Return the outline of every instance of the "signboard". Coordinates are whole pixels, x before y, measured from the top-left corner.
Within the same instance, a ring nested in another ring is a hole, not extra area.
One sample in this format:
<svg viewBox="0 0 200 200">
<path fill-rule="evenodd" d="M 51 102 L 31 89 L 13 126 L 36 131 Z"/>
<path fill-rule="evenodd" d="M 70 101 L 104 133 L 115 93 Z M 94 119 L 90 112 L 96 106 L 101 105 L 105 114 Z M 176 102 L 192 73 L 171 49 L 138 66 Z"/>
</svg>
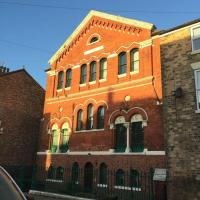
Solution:
<svg viewBox="0 0 200 200">
<path fill-rule="evenodd" d="M 155 168 L 155 171 L 153 176 L 153 180 L 156 181 L 166 181 L 166 169 L 159 168 Z"/>
</svg>

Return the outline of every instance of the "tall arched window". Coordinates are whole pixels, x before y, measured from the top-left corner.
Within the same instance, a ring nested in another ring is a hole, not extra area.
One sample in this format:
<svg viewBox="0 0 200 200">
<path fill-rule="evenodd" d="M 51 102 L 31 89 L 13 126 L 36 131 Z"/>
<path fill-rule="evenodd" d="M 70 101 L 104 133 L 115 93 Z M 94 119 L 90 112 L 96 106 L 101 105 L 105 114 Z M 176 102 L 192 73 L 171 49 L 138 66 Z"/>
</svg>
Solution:
<svg viewBox="0 0 200 200">
<path fill-rule="evenodd" d="M 131 169 L 130 174 L 130 186 L 133 187 L 140 187 L 141 186 L 140 179 L 140 175 L 138 171 L 133 169 Z"/>
<path fill-rule="evenodd" d="M 122 169 L 118 169 L 116 173 L 116 186 L 125 186 L 125 173 Z"/>
<path fill-rule="evenodd" d="M 131 72 L 138 71 L 139 71 L 139 49 L 137 48 L 135 48 L 131 50 L 130 53 L 130 70 Z"/>
<path fill-rule="evenodd" d="M 83 113 L 82 109 L 80 109 L 77 114 L 77 131 L 79 131 L 83 129 Z"/>
<path fill-rule="evenodd" d="M 69 136 L 69 124 L 68 123 L 64 123 L 62 126 L 62 133 L 61 131 L 62 135 L 61 145 L 60 148 L 61 152 L 67 152 L 68 148 Z"/>
<path fill-rule="evenodd" d="M 126 52 L 121 52 L 118 56 L 118 73 L 119 75 L 122 74 L 126 73 L 127 61 L 126 56 Z"/>
<path fill-rule="evenodd" d="M 58 149 L 59 143 L 59 131 L 57 123 L 56 125 L 55 123 L 52 127 L 52 132 L 51 130 L 52 134 L 52 138 L 51 147 L 51 152 L 55 153 Z"/>
<path fill-rule="evenodd" d="M 96 62 L 94 61 L 90 63 L 90 77 L 89 81 L 91 82 L 96 80 Z"/>
<path fill-rule="evenodd" d="M 106 58 L 102 58 L 100 61 L 100 68 L 99 79 L 106 79 L 107 75 L 107 59 Z"/>
<path fill-rule="evenodd" d="M 72 70 L 70 69 L 69 68 L 66 72 L 66 86 L 64 87 L 70 87 L 71 85 L 71 84 Z"/>
<path fill-rule="evenodd" d="M 144 149 L 144 135 L 143 120 L 142 116 L 140 114 L 136 114 L 132 116 L 131 121 L 131 133 L 132 137 L 130 138 L 132 138 L 131 145 L 131 150 L 134 152 L 142 152 Z"/>
<path fill-rule="evenodd" d="M 87 110 L 87 129 L 89 130 L 93 128 L 93 105 L 91 104 L 89 104 Z"/>
<path fill-rule="evenodd" d="M 82 84 L 86 83 L 87 77 L 87 65 L 85 64 L 84 63 L 81 67 L 81 71 L 80 80 L 80 84 Z"/>
<path fill-rule="evenodd" d="M 62 71 L 61 70 L 58 74 L 58 78 L 57 89 L 62 89 L 64 80 L 64 72 Z"/>
<path fill-rule="evenodd" d="M 64 169 L 62 167 L 58 167 L 56 170 L 56 180 L 63 180 Z"/>
<path fill-rule="evenodd" d="M 107 176 L 108 172 L 107 169 L 107 165 L 105 163 L 101 163 L 99 171 L 99 183 L 102 184 L 107 184 Z"/>
<path fill-rule="evenodd" d="M 71 179 L 72 183 L 77 184 L 78 184 L 79 178 L 79 166 L 77 162 L 75 162 L 74 164 L 73 162 L 71 173 Z"/>
<path fill-rule="evenodd" d="M 126 150 L 127 144 L 127 128 L 125 126 L 125 118 L 122 116 L 118 116 L 115 121 L 115 151 L 118 152 L 124 152 Z"/>
<path fill-rule="evenodd" d="M 98 108 L 97 115 L 97 128 L 99 129 L 103 129 L 104 127 L 104 123 L 105 109 L 103 106 L 101 106 Z"/>
</svg>

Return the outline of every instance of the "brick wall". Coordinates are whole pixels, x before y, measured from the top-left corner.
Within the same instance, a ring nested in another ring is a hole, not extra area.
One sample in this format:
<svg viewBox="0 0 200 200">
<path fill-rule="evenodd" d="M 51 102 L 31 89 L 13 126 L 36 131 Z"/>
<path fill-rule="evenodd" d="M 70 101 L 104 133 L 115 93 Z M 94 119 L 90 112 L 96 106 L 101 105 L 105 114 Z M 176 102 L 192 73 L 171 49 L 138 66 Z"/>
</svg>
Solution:
<svg viewBox="0 0 200 200">
<path fill-rule="evenodd" d="M 169 200 L 181 199 L 186 200 L 190 199 L 195 200 L 200 198 L 199 194 L 200 176 L 200 154 L 199 156 L 200 148 L 199 144 L 200 142 L 199 132 L 200 128 L 200 121 L 199 114 L 195 113 L 196 107 L 196 98 L 195 87 L 194 72 L 190 64 L 200 61 L 200 54 L 191 54 L 192 50 L 190 32 L 190 28 L 186 28 L 175 31 L 161 37 L 161 60 L 163 75 L 164 120 L 167 145 L 167 161 L 169 172 L 168 197 Z M 179 87 L 183 88 L 183 97 L 174 99 L 173 92 Z"/>
<path fill-rule="evenodd" d="M 20 70 L 12 72 L 0 76 L 0 109 L 0 116 L 1 124 L 3 128 L 3 134 L 0 135 L 0 144 L 1 148 L 0 155 L 0 164 L 5 165 L 32 165 L 35 161 L 35 155 L 37 147 L 38 142 L 39 128 L 40 121 L 42 117 L 43 106 L 44 96 L 44 91 L 28 73 L 24 70 Z"/>
</svg>

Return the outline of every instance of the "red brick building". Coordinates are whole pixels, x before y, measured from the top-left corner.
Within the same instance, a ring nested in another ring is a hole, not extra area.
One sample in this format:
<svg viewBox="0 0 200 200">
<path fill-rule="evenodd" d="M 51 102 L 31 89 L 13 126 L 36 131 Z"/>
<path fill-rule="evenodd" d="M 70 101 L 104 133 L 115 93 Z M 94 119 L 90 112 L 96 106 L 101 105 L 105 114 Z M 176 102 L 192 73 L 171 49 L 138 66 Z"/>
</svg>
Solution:
<svg viewBox="0 0 200 200">
<path fill-rule="evenodd" d="M 165 155 L 164 138 L 162 122 L 162 97 L 160 51 L 159 39 L 151 36 L 155 28 L 153 24 L 149 23 L 93 11 L 91 11 L 71 35 L 49 61 L 51 68 L 47 70 L 47 86 L 44 111 L 44 120 L 42 124 L 39 149 L 37 156 L 37 164 L 43 166 L 58 169 L 67 167 L 73 169 L 83 169 L 85 173 L 83 179 L 78 182 L 85 187 L 92 187 L 92 185 L 108 184 L 100 179 L 92 179 L 93 175 L 88 175 L 86 171 L 91 171 L 97 170 L 100 174 L 105 169 L 115 170 L 116 179 L 114 181 L 116 186 L 124 185 L 128 186 L 129 182 L 124 179 L 124 171 L 130 171 L 135 173 L 148 172 L 152 169 L 159 168 L 165 168 Z"/>
<path fill-rule="evenodd" d="M 36 157 L 35 155 L 37 150 L 39 131 L 40 121 L 42 117 L 43 105 L 45 91 L 27 72 L 26 70 L 22 69 L 15 71 L 10 72 L 6 67 L 0 67 L 0 144 L 1 148 L 0 155 L 0 165 L 9 166 L 29 166 L 35 165 Z"/>
</svg>

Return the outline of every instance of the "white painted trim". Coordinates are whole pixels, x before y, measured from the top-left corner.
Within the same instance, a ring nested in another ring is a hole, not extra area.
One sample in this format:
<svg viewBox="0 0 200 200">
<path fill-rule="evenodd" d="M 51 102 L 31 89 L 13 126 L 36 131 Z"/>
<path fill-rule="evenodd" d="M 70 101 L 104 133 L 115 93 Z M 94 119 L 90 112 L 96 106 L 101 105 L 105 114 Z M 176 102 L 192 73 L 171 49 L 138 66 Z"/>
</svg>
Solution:
<svg viewBox="0 0 200 200">
<path fill-rule="evenodd" d="M 103 44 L 102 46 L 97 47 L 84 52 L 83 51 L 84 55 L 87 55 L 95 52 L 100 50 L 104 49 L 104 48 Z"/>
<path fill-rule="evenodd" d="M 117 155 L 129 155 L 131 156 L 138 155 L 145 156 L 143 155 L 152 156 L 162 156 L 166 155 L 165 151 L 149 151 L 146 149 L 145 148 L 143 152 L 113 152 L 113 149 L 108 150 L 110 151 L 69 151 L 65 153 L 59 153 L 43 152 L 37 152 L 37 155 L 50 155 L 48 154 L 57 155 L 112 155 L 110 156 Z"/>
<path fill-rule="evenodd" d="M 118 78 L 126 77 L 127 74 L 125 73 L 123 74 L 118 75 Z"/>
<path fill-rule="evenodd" d="M 64 89 L 57 89 L 57 92 L 60 92 Z"/>
<path fill-rule="evenodd" d="M 114 53 L 109 55 L 108 54 L 107 58 L 112 58 L 118 56 L 118 54 L 116 53 Z"/>
<path fill-rule="evenodd" d="M 140 48 L 144 48 L 152 45 L 153 44 L 152 39 L 150 39 L 140 42 Z"/>
<path fill-rule="evenodd" d="M 195 50 L 191 52 L 191 55 L 199 54 L 200 53 L 200 49 L 196 50 Z"/>
<path fill-rule="evenodd" d="M 135 71 L 130 71 L 130 75 L 138 74 L 139 72 L 139 70 Z"/>
<path fill-rule="evenodd" d="M 191 66 L 193 70 L 195 70 L 200 69 L 200 62 L 195 62 L 197 63 L 191 63 Z"/>
<path fill-rule="evenodd" d="M 80 68 L 80 65 L 76 65 L 71 68 L 74 69 Z"/>
<path fill-rule="evenodd" d="M 100 84 L 102 82 L 106 82 L 108 80 L 106 79 L 99 79 Z"/>
<path fill-rule="evenodd" d="M 200 28 L 200 26 L 199 25 L 193 26 L 192 26 L 190 30 L 191 36 L 192 52 L 191 54 L 196 54 L 200 52 L 200 49 L 194 50 L 192 49 L 194 49 L 193 44 L 193 38 L 194 40 L 193 34 L 193 30 L 196 28 Z M 199 36 L 198 38 L 200 38 Z"/>
<path fill-rule="evenodd" d="M 65 87 L 65 90 L 70 90 L 72 88 L 70 87 Z"/>
<path fill-rule="evenodd" d="M 141 188 L 132 187 L 122 186 L 114 186 L 115 189 L 126 190 L 137 191 L 141 191 Z"/>
<path fill-rule="evenodd" d="M 86 83 L 82 83 L 84 84 L 79 84 L 80 87 L 82 87 L 86 86 Z"/>
<path fill-rule="evenodd" d="M 55 193 L 45 192 L 34 190 L 29 190 L 29 193 L 33 195 L 39 195 L 53 198 L 57 199 L 58 198 L 62 199 L 66 199 L 81 200 L 95 200 L 93 199 L 84 198 L 68 195 L 64 195 Z"/>
<path fill-rule="evenodd" d="M 96 80 L 94 81 L 89 82 L 89 86 L 90 85 L 96 84 Z"/>
<path fill-rule="evenodd" d="M 196 114 L 200 113 L 200 110 L 195 110 L 195 113 L 198 113 Z"/>
<path fill-rule="evenodd" d="M 57 75 L 57 72 L 54 70 L 50 71 L 45 72 L 50 76 L 54 76 Z"/>
<path fill-rule="evenodd" d="M 97 184 L 97 187 L 107 188 L 109 186 L 106 184 Z"/>
</svg>

